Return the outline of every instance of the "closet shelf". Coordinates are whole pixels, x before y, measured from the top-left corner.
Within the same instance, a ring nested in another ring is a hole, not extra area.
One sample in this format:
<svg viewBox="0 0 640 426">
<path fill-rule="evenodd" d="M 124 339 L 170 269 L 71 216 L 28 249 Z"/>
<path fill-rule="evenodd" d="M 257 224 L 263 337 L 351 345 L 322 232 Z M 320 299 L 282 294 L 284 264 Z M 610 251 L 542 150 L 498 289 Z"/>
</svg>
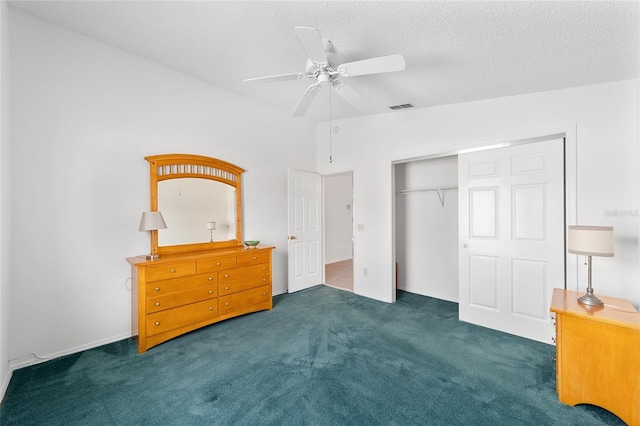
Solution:
<svg viewBox="0 0 640 426">
<path fill-rule="evenodd" d="M 441 196 L 441 191 L 453 190 L 457 190 L 459 188 L 455 187 L 442 187 L 440 188 L 423 188 L 411 189 L 399 190 L 398 193 L 401 194 L 407 194 L 417 192 L 437 192 L 437 194 L 442 206 L 443 209 L 444 207 L 444 198 L 442 194 Z"/>
<path fill-rule="evenodd" d="M 456 190 L 459 188 L 457 187 L 443 187 L 441 188 L 427 188 L 409 189 L 399 190 L 398 193 L 403 194 L 411 193 L 416 192 L 431 192 L 436 191 L 436 192 L 448 190 Z"/>
</svg>

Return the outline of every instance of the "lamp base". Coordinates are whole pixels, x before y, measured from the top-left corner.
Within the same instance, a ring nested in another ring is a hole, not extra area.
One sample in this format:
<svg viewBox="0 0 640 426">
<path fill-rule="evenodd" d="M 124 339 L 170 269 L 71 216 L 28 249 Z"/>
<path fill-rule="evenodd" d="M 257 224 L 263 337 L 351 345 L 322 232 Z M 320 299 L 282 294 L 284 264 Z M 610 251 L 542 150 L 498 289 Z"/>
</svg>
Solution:
<svg viewBox="0 0 640 426">
<path fill-rule="evenodd" d="M 604 306 L 604 303 L 597 297 L 591 293 L 586 293 L 586 294 L 578 298 L 578 302 L 585 305 L 594 306 Z"/>
</svg>

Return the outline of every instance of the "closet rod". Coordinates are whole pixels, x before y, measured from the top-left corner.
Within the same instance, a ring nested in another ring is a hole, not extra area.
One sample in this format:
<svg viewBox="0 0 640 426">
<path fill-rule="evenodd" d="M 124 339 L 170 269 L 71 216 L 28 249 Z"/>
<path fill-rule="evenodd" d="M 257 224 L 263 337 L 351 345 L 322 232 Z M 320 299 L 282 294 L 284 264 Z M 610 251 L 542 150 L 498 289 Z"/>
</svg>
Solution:
<svg viewBox="0 0 640 426">
<path fill-rule="evenodd" d="M 455 187 L 446 187 L 442 188 L 427 188 L 407 190 L 400 190 L 399 193 L 402 194 L 407 194 L 413 192 L 433 192 L 433 191 L 437 192 L 437 194 L 443 209 L 444 209 L 445 205 L 443 194 L 441 194 L 441 191 L 452 190 L 456 190 L 459 188 Z"/>
<path fill-rule="evenodd" d="M 437 191 L 452 190 L 456 190 L 459 188 L 457 187 L 446 187 L 442 188 L 427 188 L 411 189 L 399 190 L 398 193 L 403 194 L 404 194 L 415 192 L 430 192 L 434 191 L 439 192 Z"/>
</svg>

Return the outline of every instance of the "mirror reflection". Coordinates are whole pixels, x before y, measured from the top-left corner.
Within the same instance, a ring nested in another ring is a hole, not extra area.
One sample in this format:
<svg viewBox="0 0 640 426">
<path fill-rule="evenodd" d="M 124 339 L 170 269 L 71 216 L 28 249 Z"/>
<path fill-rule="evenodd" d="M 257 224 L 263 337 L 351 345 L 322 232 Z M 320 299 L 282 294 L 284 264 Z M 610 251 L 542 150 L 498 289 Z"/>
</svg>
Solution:
<svg viewBox="0 0 640 426">
<path fill-rule="evenodd" d="M 158 210 L 162 212 L 168 229 L 158 230 L 158 246 L 163 246 L 235 240 L 236 236 L 236 189 L 229 185 L 209 179 L 189 178 L 176 178 L 157 182 Z"/>
</svg>

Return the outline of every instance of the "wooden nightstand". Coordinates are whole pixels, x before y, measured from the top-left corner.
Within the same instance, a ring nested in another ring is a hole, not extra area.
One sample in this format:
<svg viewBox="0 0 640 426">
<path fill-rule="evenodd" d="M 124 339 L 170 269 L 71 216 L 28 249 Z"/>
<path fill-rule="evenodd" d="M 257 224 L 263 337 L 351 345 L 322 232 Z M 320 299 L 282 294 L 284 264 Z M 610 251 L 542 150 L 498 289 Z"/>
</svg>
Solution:
<svg viewBox="0 0 640 426">
<path fill-rule="evenodd" d="M 603 307 L 587 307 L 578 303 L 577 298 L 582 294 L 571 290 L 554 289 L 550 310 L 556 314 L 556 371 L 558 396 L 560 401 L 571 406 L 582 403 L 592 404 L 609 410 L 631 426 L 640 426 L 640 316 L 628 300 L 597 295 L 606 305 Z"/>
</svg>

